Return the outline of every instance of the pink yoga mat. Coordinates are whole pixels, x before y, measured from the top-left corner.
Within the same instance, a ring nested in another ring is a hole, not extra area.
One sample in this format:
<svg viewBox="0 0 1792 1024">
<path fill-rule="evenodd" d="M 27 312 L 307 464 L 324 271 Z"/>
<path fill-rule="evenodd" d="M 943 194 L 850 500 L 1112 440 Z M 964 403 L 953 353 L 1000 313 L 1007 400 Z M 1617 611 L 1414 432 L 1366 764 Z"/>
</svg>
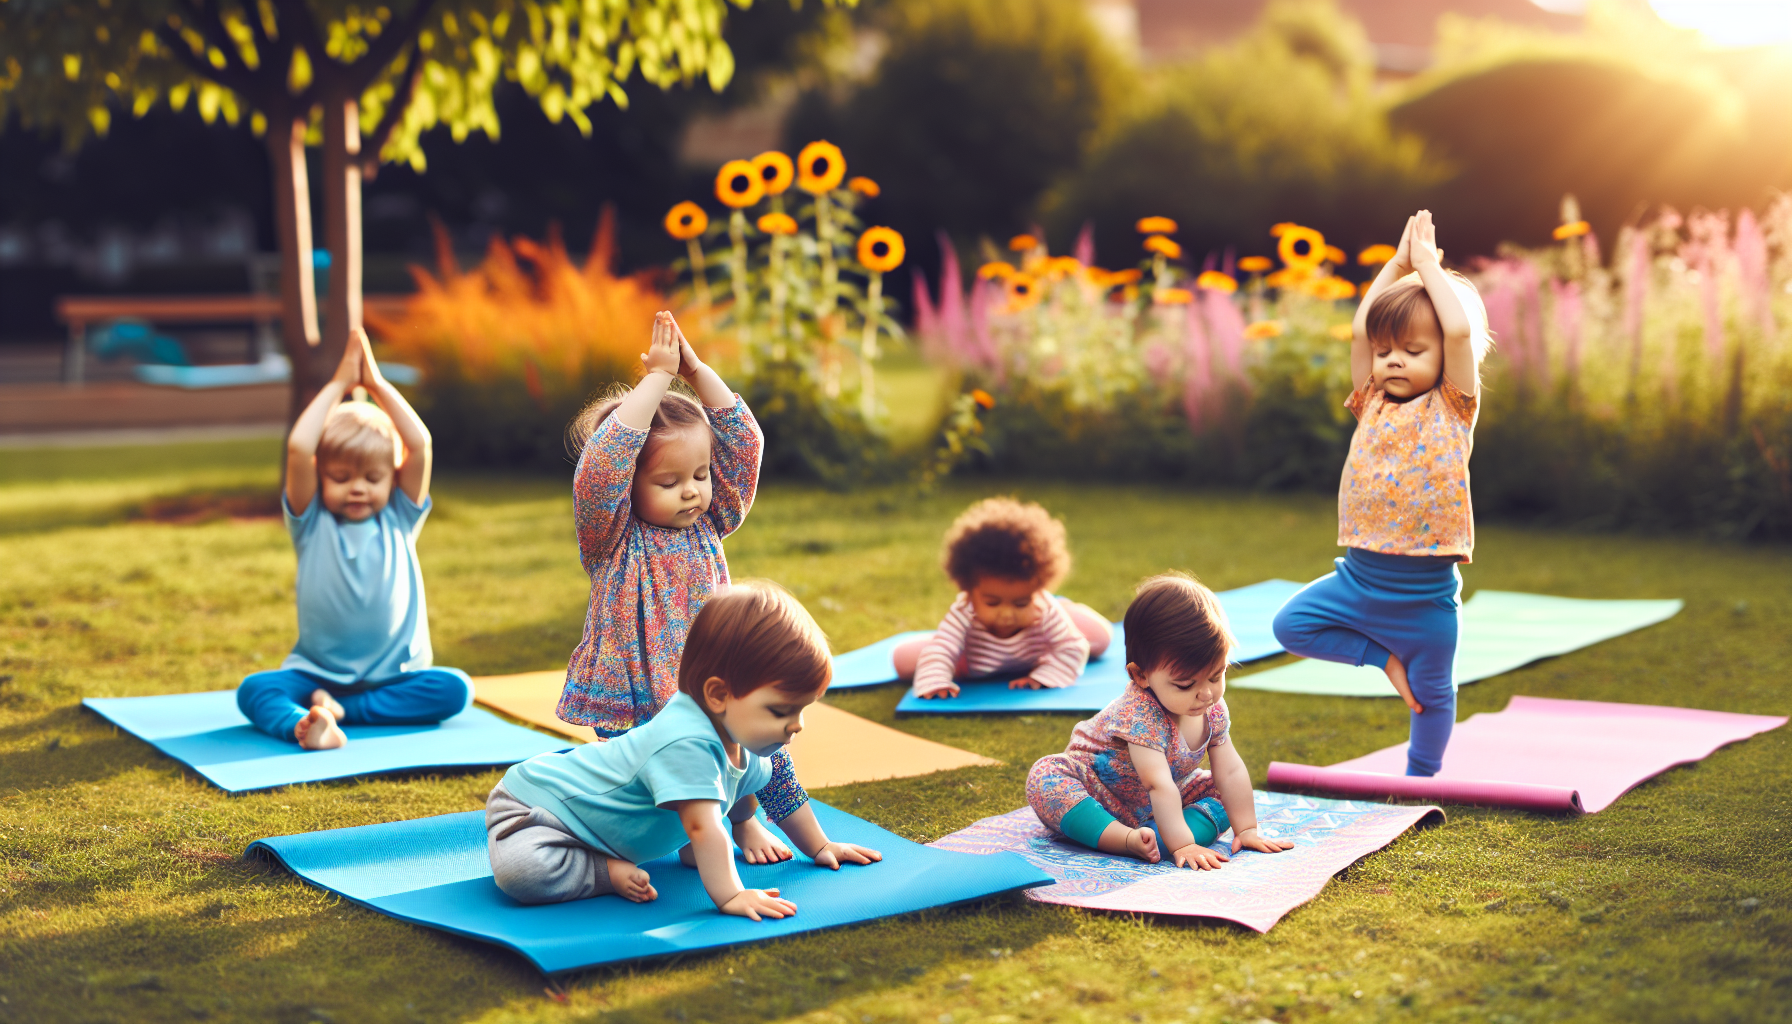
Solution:
<svg viewBox="0 0 1792 1024">
<path fill-rule="evenodd" d="M 1269 789 L 1317 792 L 1361 798 L 1404 798 L 1575 813 L 1594 813 L 1605 808 L 1634 786 L 1672 767 L 1701 760 L 1720 747 L 1784 725 L 1788 718 L 1657 706 L 1513 696 L 1503 712 L 1477 714 L 1456 726 L 1440 772 L 1433 778 L 1405 777 L 1406 743 L 1327 767 L 1271 762 L 1266 782 Z"/>
</svg>

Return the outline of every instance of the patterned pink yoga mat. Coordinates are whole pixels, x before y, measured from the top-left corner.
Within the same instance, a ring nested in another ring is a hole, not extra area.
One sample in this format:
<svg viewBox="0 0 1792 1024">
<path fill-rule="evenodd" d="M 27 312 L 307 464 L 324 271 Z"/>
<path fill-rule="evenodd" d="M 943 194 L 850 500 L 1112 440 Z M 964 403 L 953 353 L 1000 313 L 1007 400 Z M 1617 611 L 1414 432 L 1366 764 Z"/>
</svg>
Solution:
<svg viewBox="0 0 1792 1024">
<path fill-rule="evenodd" d="M 1593 813 L 1604 809 L 1636 785 L 1674 766 L 1699 761 L 1723 746 L 1787 724 L 1788 718 L 1669 707 L 1514 696 L 1502 712 L 1477 714 L 1456 726 L 1438 776 L 1430 778 L 1405 777 L 1406 743 L 1327 767 L 1271 762 L 1266 783 L 1270 788 L 1382 799 L 1393 797 L 1574 813 Z"/>
<path fill-rule="evenodd" d="M 1333 875 L 1382 847 L 1419 822 L 1441 823 L 1444 815 L 1437 807 L 1401 806 L 1262 792 L 1255 794 L 1259 820 L 1266 833 L 1295 843 L 1295 848 L 1275 855 L 1243 850 L 1218 871 L 1199 871 L 1100 853 L 1055 837 L 1041 824 L 1030 806 L 979 821 L 930 845 L 949 850 L 981 854 L 1013 851 L 1058 880 L 1053 885 L 1025 890 L 1031 900 L 1093 909 L 1222 918 L 1264 933 L 1291 910 L 1316 896 Z M 1211 848 L 1230 854 L 1230 831 Z"/>
</svg>

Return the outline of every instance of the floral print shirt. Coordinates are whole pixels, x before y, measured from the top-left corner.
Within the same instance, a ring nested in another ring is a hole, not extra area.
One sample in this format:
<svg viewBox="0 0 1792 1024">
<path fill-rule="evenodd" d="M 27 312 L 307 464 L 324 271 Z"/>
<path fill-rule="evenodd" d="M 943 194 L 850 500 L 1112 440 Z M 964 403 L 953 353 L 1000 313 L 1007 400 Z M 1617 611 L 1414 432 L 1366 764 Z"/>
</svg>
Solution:
<svg viewBox="0 0 1792 1024">
<path fill-rule="evenodd" d="M 1179 719 L 1168 711 L 1147 688 L 1128 684 L 1125 693 L 1092 718 L 1076 725 L 1064 754 L 1053 759 L 1054 773 L 1073 777 L 1084 793 L 1075 793 L 1076 787 L 1066 787 L 1067 806 L 1053 809 L 1056 821 L 1087 793 L 1118 820 L 1133 828 L 1154 820 L 1149 788 L 1140 778 L 1128 749 L 1131 744 L 1163 751 L 1176 784 L 1185 791 L 1198 777 L 1207 775 L 1198 768 L 1210 748 L 1228 743 L 1229 715 L 1223 699 L 1205 713 L 1206 735 L 1192 748 L 1179 727 Z"/>
<path fill-rule="evenodd" d="M 1465 394 L 1445 377 L 1430 391 L 1404 402 L 1392 401 L 1371 379 L 1353 393 L 1345 405 L 1359 418 L 1340 483 L 1338 545 L 1389 554 L 1419 556 L 1456 556 L 1463 562 L 1471 561 L 1474 533 L 1468 466 L 1478 412 L 1478 397 Z"/>
</svg>

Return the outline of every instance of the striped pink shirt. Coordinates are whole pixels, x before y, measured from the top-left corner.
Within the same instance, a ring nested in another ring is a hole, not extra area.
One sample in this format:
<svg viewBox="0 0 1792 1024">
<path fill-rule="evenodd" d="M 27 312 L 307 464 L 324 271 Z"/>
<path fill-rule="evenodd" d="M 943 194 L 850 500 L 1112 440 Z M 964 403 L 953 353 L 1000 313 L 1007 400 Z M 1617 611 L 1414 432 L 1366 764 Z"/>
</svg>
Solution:
<svg viewBox="0 0 1792 1024">
<path fill-rule="evenodd" d="M 1008 638 L 997 638 L 976 621 L 969 596 L 961 592 L 919 656 L 912 690 L 919 696 L 943 690 L 959 692 L 953 679 L 1025 674 L 1049 689 L 1072 686 L 1088 662 L 1090 644 L 1058 600 L 1042 591 L 1034 597 L 1041 610 L 1039 621 Z"/>
</svg>

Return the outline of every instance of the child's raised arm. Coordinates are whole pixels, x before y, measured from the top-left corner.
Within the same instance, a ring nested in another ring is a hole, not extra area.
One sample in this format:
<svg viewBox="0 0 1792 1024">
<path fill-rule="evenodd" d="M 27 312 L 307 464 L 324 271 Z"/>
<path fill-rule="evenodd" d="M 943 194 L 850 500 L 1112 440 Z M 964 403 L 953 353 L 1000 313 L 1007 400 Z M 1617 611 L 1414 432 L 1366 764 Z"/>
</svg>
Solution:
<svg viewBox="0 0 1792 1024">
<path fill-rule="evenodd" d="M 303 515 L 318 491 L 316 452 L 330 411 L 341 402 L 345 393 L 361 380 L 363 349 L 351 339 L 333 377 L 326 382 L 296 420 L 288 436 L 285 487 L 287 504 L 295 515 Z"/>
<path fill-rule="evenodd" d="M 751 507 L 755 496 L 763 448 L 763 435 L 750 415 L 735 415 L 735 395 L 714 370 L 701 360 L 674 320 L 672 326 L 680 351 L 679 375 L 696 391 L 714 433 L 711 462 L 712 500 L 707 515 L 719 536 L 726 537 L 740 526 Z"/>
<path fill-rule="evenodd" d="M 687 835 L 705 890 L 722 913 L 748 917 L 757 922 L 763 916 L 782 918 L 796 914 L 796 904 L 779 897 L 777 890 L 748 889 L 743 886 L 734 862 L 732 841 L 723 821 L 720 802 L 713 800 L 682 800 L 663 805 L 677 813 Z"/>
<path fill-rule="evenodd" d="M 625 426 L 638 431 L 647 431 L 652 425 L 653 416 L 680 366 L 679 336 L 670 312 L 660 311 L 656 316 L 652 329 L 649 351 L 641 356 L 647 374 L 621 402 L 612 415 Z"/>
<path fill-rule="evenodd" d="M 405 495 L 419 507 L 427 499 L 433 464 L 432 438 L 426 426 L 407 401 L 380 372 L 373 355 L 368 337 L 362 328 L 354 328 L 348 346 L 361 348 L 362 374 L 360 382 L 374 400 L 392 419 L 406 450 L 404 462 L 399 468 L 396 482 Z"/>
<path fill-rule="evenodd" d="M 1478 392 L 1478 360 L 1472 341 L 1472 325 L 1467 311 L 1448 274 L 1441 267 L 1435 242 L 1435 227 L 1430 210 L 1421 210 L 1414 220 L 1411 230 L 1410 259 L 1426 289 L 1443 331 L 1444 347 L 1443 375 L 1464 395 L 1475 396 Z"/>
<path fill-rule="evenodd" d="M 1411 263 L 1411 245 L 1416 217 L 1409 217 L 1401 237 L 1395 256 L 1385 263 L 1360 302 L 1353 320 L 1351 350 L 1351 382 L 1353 390 L 1362 387 L 1373 371 L 1373 354 L 1368 337 L 1366 325 L 1367 316 L 1375 301 L 1390 287 L 1413 270 Z"/>
</svg>

